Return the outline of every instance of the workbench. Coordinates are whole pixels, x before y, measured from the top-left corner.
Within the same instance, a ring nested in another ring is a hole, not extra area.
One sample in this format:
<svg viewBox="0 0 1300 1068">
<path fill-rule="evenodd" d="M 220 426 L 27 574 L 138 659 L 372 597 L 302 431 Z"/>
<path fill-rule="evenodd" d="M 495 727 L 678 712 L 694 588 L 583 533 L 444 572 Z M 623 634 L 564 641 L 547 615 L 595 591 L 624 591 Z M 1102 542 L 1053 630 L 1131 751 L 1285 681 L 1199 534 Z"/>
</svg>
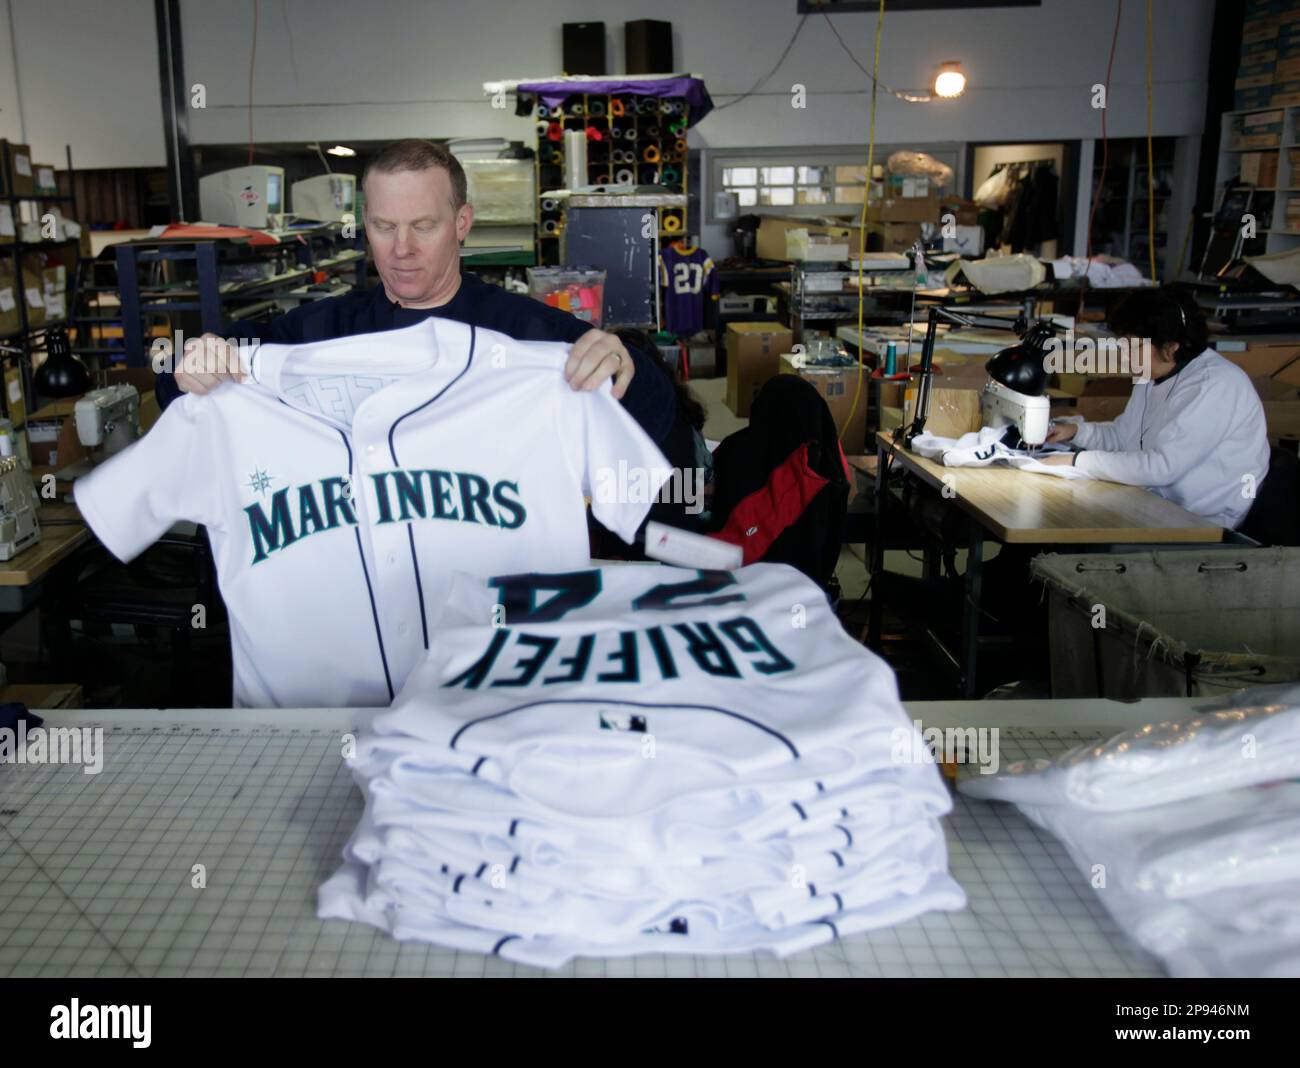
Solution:
<svg viewBox="0 0 1300 1068">
<path fill-rule="evenodd" d="M 981 593 L 982 554 L 987 533 L 1005 544 L 1040 545 L 1044 548 L 1085 546 L 1117 548 L 1220 544 L 1224 538 L 1224 529 L 1143 488 L 1090 479 L 1070 479 L 1021 471 L 1006 466 L 950 468 L 893 444 L 893 433 L 877 432 L 876 531 L 870 570 L 875 591 L 882 587 L 875 579 L 884 572 L 885 526 L 889 501 L 888 472 L 901 469 L 950 499 L 967 518 L 967 556 L 962 603 L 959 647 L 952 650 L 933 627 L 926 626 L 925 637 L 966 698 L 975 696 Z M 878 648 L 881 637 L 882 597 L 872 595 L 868 644 Z M 924 578 L 933 578 L 938 568 L 933 550 L 926 552 Z"/>
<path fill-rule="evenodd" d="M 62 976 L 95 977 L 426 975 L 483 976 L 551 974 L 492 958 L 415 943 L 398 943 L 370 926 L 316 919 L 316 889 L 340 865 L 340 851 L 362 812 L 362 799 L 341 756 L 342 737 L 356 718 L 349 710 L 55 710 L 46 714 L 46 727 L 102 727 L 104 763 L 98 776 L 73 765 L 0 764 L 0 977 Z M 697 957 L 646 955 L 626 960 L 580 959 L 557 973 L 572 976 L 1159 976 L 1159 965 L 1117 929 L 1093 888 L 1050 834 L 1032 825 L 1012 806 L 955 796 L 955 810 L 945 821 L 952 873 L 970 898 L 964 911 L 931 913 L 895 927 L 850 937 L 783 960 L 761 954 Z M 1103 701 L 916 702 L 906 708 L 922 727 L 999 727 L 1000 761 L 1044 755 L 1146 722 L 1182 716 L 1208 699 L 1153 699 L 1131 704 Z M 204 865 L 206 887 L 195 889 L 195 865 Z"/>
<path fill-rule="evenodd" d="M 44 500 L 36 510 L 41 536 L 39 542 L 21 551 L 8 561 L 0 562 L 0 612 L 22 612 L 39 598 L 43 580 L 54 567 L 69 557 L 79 548 L 93 539 L 74 504 Z"/>
</svg>

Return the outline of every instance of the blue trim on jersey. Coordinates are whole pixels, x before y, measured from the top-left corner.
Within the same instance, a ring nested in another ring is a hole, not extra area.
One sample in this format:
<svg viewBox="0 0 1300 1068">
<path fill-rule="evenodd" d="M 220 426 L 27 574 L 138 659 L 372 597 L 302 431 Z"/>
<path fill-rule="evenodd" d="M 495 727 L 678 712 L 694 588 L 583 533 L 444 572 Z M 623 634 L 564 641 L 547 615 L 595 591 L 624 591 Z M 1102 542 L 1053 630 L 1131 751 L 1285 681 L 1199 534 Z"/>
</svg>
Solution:
<svg viewBox="0 0 1300 1068">
<path fill-rule="evenodd" d="M 835 892 L 832 896 L 836 902 L 838 911 L 843 912 L 844 910 L 844 903 L 839 893 Z"/>
<path fill-rule="evenodd" d="M 817 897 L 817 891 L 814 883 L 809 883 L 809 886 L 808 886 L 811 897 Z"/>
<path fill-rule="evenodd" d="M 475 763 L 471 769 L 470 774 L 477 776 L 479 770 L 488 758 L 485 756 L 481 756 Z"/>
<path fill-rule="evenodd" d="M 461 882 L 464 880 L 465 876 L 463 873 L 456 877 L 456 879 L 453 885 L 453 893 L 458 895 Z"/>
<path fill-rule="evenodd" d="M 801 817 L 801 819 L 806 821 L 808 817 L 803 807 L 797 802 L 791 802 L 792 805 Z"/>
<path fill-rule="evenodd" d="M 837 861 L 838 867 L 842 868 L 845 866 L 845 862 L 841 854 L 837 851 L 832 850 L 830 853 Z"/>
<path fill-rule="evenodd" d="M 364 550 L 360 533 L 361 525 L 359 521 L 354 530 L 358 554 L 367 587 L 372 613 L 372 617 L 385 677 L 390 703 L 396 697 L 386 654 L 373 588 L 364 557 Z M 346 433 L 340 429 L 335 428 L 344 444 L 348 455 L 348 468 L 349 486 L 353 485 L 354 463 L 352 450 Z"/>
<path fill-rule="evenodd" d="M 516 818 L 511 821 L 508 833 L 508 837 L 512 837 L 515 835 L 519 821 L 520 819 Z"/>
<path fill-rule="evenodd" d="M 480 879 L 483 873 L 488 866 L 487 862 L 481 862 L 481 863 L 474 876 L 476 879 Z"/>
<path fill-rule="evenodd" d="M 390 427 L 388 438 L 392 460 L 395 466 L 402 467 L 395 450 L 395 431 L 402 420 L 430 405 L 442 397 L 469 370 L 474 358 L 476 343 L 476 328 L 470 323 L 470 345 L 465 366 L 437 393 L 426 401 L 397 418 Z M 425 650 L 429 650 L 429 639 L 428 624 L 420 570 L 413 535 L 413 524 L 408 524 L 407 529 L 409 545 L 416 582 L 416 589 L 421 617 L 423 644 Z"/>
<path fill-rule="evenodd" d="M 511 865 L 509 869 L 509 873 L 514 874 L 521 859 L 520 855 L 515 855 L 512 861 Z"/>
<path fill-rule="evenodd" d="M 492 949 L 492 955 L 499 955 L 502 948 L 509 942 L 513 940 L 517 940 L 520 936 L 512 935 L 507 935 L 499 940 Z"/>
<path fill-rule="evenodd" d="M 823 924 L 830 927 L 835 938 L 840 938 L 837 926 L 829 919 L 820 919 L 814 922 L 819 924 Z"/>
<path fill-rule="evenodd" d="M 848 847 L 852 847 L 854 843 L 853 837 L 850 831 L 842 825 L 834 825 L 846 835 Z"/>
<path fill-rule="evenodd" d="M 679 708 L 718 713 L 744 722 L 777 739 L 787 747 L 794 758 L 798 759 L 801 755 L 794 743 L 780 732 L 745 715 L 715 706 L 680 703 L 656 703 L 595 699 L 572 698 L 563 700 L 548 700 L 532 702 L 466 722 L 457 730 L 448 743 L 449 748 L 455 749 L 461 736 L 472 727 L 499 718 L 545 705 L 566 704 L 595 705 L 652 709 Z"/>
</svg>

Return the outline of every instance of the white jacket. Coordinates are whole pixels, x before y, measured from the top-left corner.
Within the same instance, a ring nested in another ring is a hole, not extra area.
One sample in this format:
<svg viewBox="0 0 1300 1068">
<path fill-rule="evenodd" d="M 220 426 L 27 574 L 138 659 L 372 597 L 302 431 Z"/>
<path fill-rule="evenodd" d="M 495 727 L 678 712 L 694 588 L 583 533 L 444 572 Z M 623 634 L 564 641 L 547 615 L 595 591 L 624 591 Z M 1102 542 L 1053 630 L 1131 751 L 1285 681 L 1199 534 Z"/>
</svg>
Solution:
<svg viewBox="0 0 1300 1068">
<path fill-rule="evenodd" d="M 1077 456 L 1076 466 L 1095 478 L 1144 487 L 1232 530 L 1246 517 L 1268 469 L 1270 453 L 1262 405 L 1246 372 L 1208 348 L 1175 374 L 1158 383 L 1137 384 L 1124 410 L 1115 422 L 1097 423 L 1080 422 L 1074 443 L 1085 451 Z"/>
</svg>

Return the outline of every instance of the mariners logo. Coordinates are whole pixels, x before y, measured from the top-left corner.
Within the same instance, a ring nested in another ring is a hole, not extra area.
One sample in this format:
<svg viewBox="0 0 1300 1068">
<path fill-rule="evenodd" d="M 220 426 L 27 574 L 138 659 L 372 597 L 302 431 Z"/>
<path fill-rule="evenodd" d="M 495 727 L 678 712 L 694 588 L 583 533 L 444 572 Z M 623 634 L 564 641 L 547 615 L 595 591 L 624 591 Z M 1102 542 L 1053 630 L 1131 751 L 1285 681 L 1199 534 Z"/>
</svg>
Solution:
<svg viewBox="0 0 1300 1068">
<path fill-rule="evenodd" d="M 516 482 L 505 480 L 491 481 L 475 473 L 432 470 L 397 470 L 371 474 L 376 526 L 421 521 L 440 521 L 470 523 L 506 530 L 519 529 L 528 518 Z M 245 508 L 254 550 L 253 565 L 309 536 L 343 526 L 355 526 L 358 522 L 353 504 L 354 488 L 349 476 L 325 478 L 293 488 L 285 487 L 271 492 L 269 501 L 256 501 Z M 265 499 L 274 479 L 259 468 L 253 472 L 245 486 Z"/>
</svg>

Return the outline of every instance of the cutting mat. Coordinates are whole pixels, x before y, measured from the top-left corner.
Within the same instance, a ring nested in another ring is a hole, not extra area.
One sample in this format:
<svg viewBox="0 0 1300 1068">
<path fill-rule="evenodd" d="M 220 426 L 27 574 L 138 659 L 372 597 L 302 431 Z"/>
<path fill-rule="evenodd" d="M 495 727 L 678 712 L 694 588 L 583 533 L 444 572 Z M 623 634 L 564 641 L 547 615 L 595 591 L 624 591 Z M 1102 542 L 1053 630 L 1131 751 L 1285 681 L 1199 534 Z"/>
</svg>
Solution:
<svg viewBox="0 0 1300 1068">
<path fill-rule="evenodd" d="M 53 713 L 46 725 L 103 727 L 105 760 L 98 776 L 71 765 L 0 765 L 0 976 L 468 976 L 540 974 L 495 958 L 397 942 L 367 926 L 315 918 L 315 888 L 338 866 L 340 851 L 363 807 L 339 753 L 350 716 L 340 711 L 278 711 L 274 713 L 218 712 Z M 1013 807 L 958 798 L 947 827 L 952 873 L 970 897 L 966 911 L 932 914 L 893 928 L 848 938 L 784 960 L 751 954 L 716 957 L 644 956 L 627 960 L 582 959 L 558 973 L 585 976 L 1160 976 L 1157 963 L 1125 938 L 1054 838 L 1026 822 Z M 1002 730 L 1001 760 L 1047 755 L 1108 730 L 1021 727 Z M 206 887 L 195 888 L 195 865 L 203 865 Z"/>
</svg>

